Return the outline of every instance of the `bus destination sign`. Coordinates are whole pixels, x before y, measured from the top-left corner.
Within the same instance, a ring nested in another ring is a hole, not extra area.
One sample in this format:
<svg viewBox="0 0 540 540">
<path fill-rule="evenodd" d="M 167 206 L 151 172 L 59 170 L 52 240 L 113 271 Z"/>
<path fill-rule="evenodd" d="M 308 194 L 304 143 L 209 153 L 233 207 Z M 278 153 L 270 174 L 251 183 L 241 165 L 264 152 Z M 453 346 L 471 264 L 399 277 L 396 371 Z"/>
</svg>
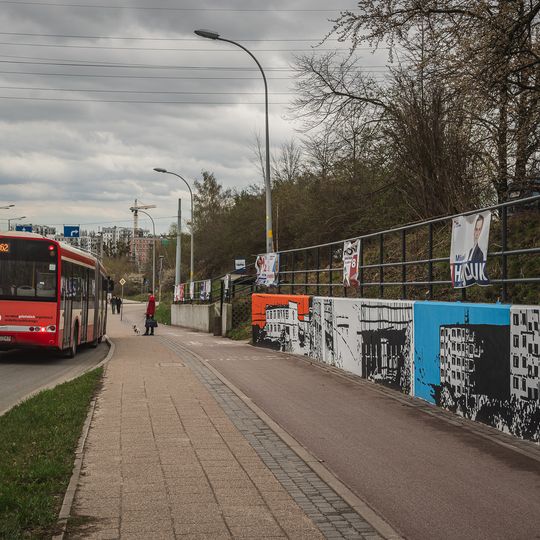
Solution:
<svg viewBox="0 0 540 540">
<path fill-rule="evenodd" d="M 0 254 L 9 254 L 10 252 L 10 243 L 5 241 L 1 241 L 0 244 Z"/>
</svg>

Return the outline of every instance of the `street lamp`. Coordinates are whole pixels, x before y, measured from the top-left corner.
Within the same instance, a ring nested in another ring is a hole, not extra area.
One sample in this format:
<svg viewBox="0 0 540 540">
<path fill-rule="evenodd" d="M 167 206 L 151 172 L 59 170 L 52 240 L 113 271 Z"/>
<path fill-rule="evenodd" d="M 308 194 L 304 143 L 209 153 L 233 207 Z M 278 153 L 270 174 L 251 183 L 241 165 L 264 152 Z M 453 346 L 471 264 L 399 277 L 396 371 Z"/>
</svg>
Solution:
<svg viewBox="0 0 540 540">
<path fill-rule="evenodd" d="M 266 77 L 261 65 L 255 56 L 246 48 L 240 44 L 234 41 L 220 37 L 218 33 L 213 31 L 200 29 L 194 31 L 195 34 L 204 38 L 230 43 L 240 48 L 250 55 L 257 65 L 263 77 L 265 92 L 265 118 L 266 152 L 265 184 L 266 192 L 266 251 L 269 253 L 274 251 L 273 242 L 272 219 L 272 205 L 271 194 L 270 171 L 269 127 L 268 102 L 268 89 Z"/>
<path fill-rule="evenodd" d="M 155 295 L 155 269 L 156 245 L 155 222 L 151 215 L 145 211 L 140 209 L 140 207 L 129 207 L 132 212 L 136 211 L 141 212 L 149 217 L 152 223 L 153 229 L 153 254 L 152 275 L 152 294 Z"/>
<path fill-rule="evenodd" d="M 8 225 L 8 231 L 12 230 L 11 229 L 11 221 L 17 220 L 21 220 L 26 218 L 26 216 L 20 216 L 22 217 L 11 218 L 7 219 Z"/>
<path fill-rule="evenodd" d="M 193 202 L 193 193 L 189 184 L 181 175 L 167 170 L 163 168 L 154 168 L 153 170 L 160 173 L 164 173 L 173 175 L 181 179 L 186 185 L 190 193 L 191 209 L 191 237 L 190 270 L 190 281 L 193 281 L 194 271 L 194 235 L 193 231 L 194 225 Z"/>
</svg>

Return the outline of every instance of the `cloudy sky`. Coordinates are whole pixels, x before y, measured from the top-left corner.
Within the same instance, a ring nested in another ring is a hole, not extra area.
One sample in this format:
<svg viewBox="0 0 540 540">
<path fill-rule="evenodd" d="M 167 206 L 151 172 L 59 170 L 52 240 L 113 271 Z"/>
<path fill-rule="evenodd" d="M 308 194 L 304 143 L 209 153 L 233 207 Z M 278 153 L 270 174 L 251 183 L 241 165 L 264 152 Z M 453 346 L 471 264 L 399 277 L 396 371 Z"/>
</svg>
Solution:
<svg viewBox="0 0 540 540">
<path fill-rule="evenodd" d="M 159 231 L 166 231 L 176 215 L 177 197 L 184 198 L 183 217 L 188 218 L 189 194 L 176 178 L 152 171 L 156 166 L 180 173 L 191 182 L 205 170 L 213 172 L 221 183 L 232 188 L 262 182 L 251 151 L 256 133 L 264 133 L 263 79 L 248 54 L 230 44 L 205 40 L 194 35 L 193 29 L 208 28 L 251 49 L 265 69 L 269 85 L 271 146 L 275 149 L 295 135 L 295 123 L 287 118 L 287 104 L 293 98 L 294 82 L 291 66 L 295 54 L 305 54 L 332 28 L 329 19 L 337 16 L 340 9 L 354 9 L 354 1 L 267 0 L 263 2 L 203 0 L 118 0 L 109 4 L 100 0 L 0 0 L 0 181 L 2 189 L 0 204 L 16 204 L 10 211 L 0 210 L 0 227 L 6 228 L 5 218 L 27 216 L 24 222 L 57 226 L 77 223 L 88 229 L 132 223 L 129 208 L 135 199 L 158 207 L 151 211 Z M 322 50 L 347 47 L 334 40 L 323 44 Z M 365 65 L 377 63 L 367 51 Z"/>
</svg>

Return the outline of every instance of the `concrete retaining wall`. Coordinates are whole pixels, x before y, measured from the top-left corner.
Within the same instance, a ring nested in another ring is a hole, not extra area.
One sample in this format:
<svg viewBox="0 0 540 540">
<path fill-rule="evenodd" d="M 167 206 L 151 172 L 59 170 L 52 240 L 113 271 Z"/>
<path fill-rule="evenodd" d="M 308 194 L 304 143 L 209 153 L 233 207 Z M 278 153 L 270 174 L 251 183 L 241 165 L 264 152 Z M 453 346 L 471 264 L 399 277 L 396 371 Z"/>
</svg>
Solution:
<svg viewBox="0 0 540 540">
<path fill-rule="evenodd" d="M 215 309 L 213 304 L 173 304 L 171 307 L 171 324 L 205 332 L 213 332 L 213 325 Z"/>
<path fill-rule="evenodd" d="M 221 313 L 222 318 L 222 336 L 226 336 L 227 332 L 232 329 L 232 304 L 223 303 L 222 314 Z"/>
</svg>

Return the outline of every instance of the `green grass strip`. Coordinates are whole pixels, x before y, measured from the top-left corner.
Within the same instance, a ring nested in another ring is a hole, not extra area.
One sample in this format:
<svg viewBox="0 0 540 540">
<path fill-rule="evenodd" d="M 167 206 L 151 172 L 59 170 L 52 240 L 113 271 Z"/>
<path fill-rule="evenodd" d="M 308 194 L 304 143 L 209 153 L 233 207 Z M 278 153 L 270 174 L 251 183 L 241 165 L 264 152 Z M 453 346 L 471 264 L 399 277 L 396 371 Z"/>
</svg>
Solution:
<svg viewBox="0 0 540 540">
<path fill-rule="evenodd" d="M 57 530 L 57 517 L 72 473 L 74 455 L 91 400 L 97 390 L 101 380 L 103 369 L 99 368 L 76 379 L 40 393 L 24 402 L 0 417 L 0 539 L 50 538 Z"/>
</svg>

